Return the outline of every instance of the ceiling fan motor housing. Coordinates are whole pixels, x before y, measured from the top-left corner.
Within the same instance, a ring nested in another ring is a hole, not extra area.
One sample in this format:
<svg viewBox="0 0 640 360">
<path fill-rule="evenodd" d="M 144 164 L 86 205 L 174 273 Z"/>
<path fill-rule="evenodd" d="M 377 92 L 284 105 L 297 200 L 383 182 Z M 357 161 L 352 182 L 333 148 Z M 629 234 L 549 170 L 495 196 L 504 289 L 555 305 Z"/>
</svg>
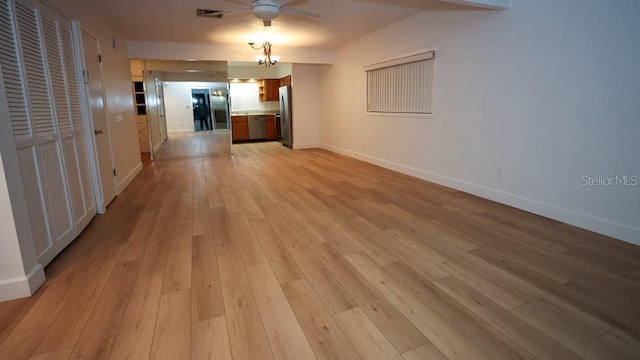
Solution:
<svg viewBox="0 0 640 360">
<path fill-rule="evenodd" d="M 264 20 L 271 20 L 276 18 L 279 14 L 279 10 L 278 6 L 271 1 L 255 1 L 252 7 L 253 14 L 258 18 Z"/>
</svg>

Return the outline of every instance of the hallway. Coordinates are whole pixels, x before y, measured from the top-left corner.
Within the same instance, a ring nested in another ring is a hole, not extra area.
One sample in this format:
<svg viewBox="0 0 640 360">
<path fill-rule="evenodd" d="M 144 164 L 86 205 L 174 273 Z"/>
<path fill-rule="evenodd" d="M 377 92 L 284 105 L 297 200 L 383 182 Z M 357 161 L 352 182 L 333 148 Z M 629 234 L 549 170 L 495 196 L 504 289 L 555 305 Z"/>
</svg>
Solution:
<svg viewBox="0 0 640 360">
<path fill-rule="evenodd" d="M 174 147 L 174 155 L 150 164 L 109 207 L 105 215 L 97 216 L 82 234 L 46 268 L 47 282 L 33 297 L 0 303 L 0 359 L 99 359 L 386 359 L 640 359 L 640 248 L 593 233 L 319 149 L 290 151 L 277 142 L 234 145 L 234 155 L 191 156 L 190 148 L 210 149 L 218 146 L 201 137 L 194 143 Z"/>
</svg>

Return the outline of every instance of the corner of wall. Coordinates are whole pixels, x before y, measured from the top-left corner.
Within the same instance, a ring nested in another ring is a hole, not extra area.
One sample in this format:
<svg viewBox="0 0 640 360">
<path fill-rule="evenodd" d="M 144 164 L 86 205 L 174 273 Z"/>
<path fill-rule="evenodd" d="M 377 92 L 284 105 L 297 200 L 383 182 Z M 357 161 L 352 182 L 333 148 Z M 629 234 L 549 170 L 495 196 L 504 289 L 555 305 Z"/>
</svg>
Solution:
<svg viewBox="0 0 640 360">
<path fill-rule="evenodd" d="M 320 148 L 321 146 L 320 144 L 316 143 L 307 143 L 303 144 L 293 144 L 293 149 L 296 150 L 307 149 L 316 148 Z"/>
<path fill-rule="evenodd" d="M 35 268 L 28 272 L 28 274 L 8 279 L 0 280 L 0 302 L 31 296 L 36 292 L 45 281 L 45 276 L 44 269 L 41 264 L 37 264 Z"/>
</svg>

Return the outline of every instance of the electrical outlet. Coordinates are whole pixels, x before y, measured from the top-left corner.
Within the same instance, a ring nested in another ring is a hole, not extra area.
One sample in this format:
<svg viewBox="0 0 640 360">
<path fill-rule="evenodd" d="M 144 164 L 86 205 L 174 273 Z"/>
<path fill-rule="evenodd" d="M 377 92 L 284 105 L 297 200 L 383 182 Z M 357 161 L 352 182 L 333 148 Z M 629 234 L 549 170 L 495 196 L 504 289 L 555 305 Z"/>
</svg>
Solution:
<svg viewBox="0 0 640 360">
<path fill-rule="evenodd" d="M 496 176 L 502 178 L 503 176 L 503 169 L 502 167 L 498 167 L 497 169 Z"/>
</svg>

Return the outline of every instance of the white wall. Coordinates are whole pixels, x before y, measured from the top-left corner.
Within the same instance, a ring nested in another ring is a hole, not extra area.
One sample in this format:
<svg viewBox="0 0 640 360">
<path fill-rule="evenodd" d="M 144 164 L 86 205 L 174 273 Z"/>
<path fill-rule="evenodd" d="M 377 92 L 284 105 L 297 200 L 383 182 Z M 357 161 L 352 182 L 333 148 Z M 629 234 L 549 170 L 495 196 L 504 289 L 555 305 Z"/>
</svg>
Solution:
<svg viewBox="0 0 640 360">
<path fill-rule="evenodd" d="M 8 284 L 13 287 L 16 278 L 24 277 L 25 273 L 19 248 L 19 243 L 13 213 L 11 207 L 11 203 L 2 160 L 2 155 L 0 152 L 0 301 L 21 296 L 26 296 L 30 295 L 29 293 L 23 294 L 13 294 L 13 291 L 7 289 Z"/>
<path fill-rule="evenodd" d="M 158 42 L 150 41 L 127 41 L 127 47 L 130 58 L 172 60 L 194 60 L 194 59 L 206 61 L 234 61 L 241 62 L 252 61 L 259 52 L 250 48 L 247 44 L 214 44 L 192 43 Z M 273 53 L 281 56 L 283 62 L 317 64 L 328 64 L 333 63 L 334 57 L 334 52 L 330 49 L 306 48 L 293 48 L 277 46 L 277 48 L 274 44 Z"/>
<path fill-rule="evenodd" d="M 193 107 L 192 103 L 191 88 L 187 82 L 164 82 L 163 85 L 165 101 L 165 105 L 167 128 L 169 132 L 189 132 L 194 130 Z"/>
<path fill-rule="evenodd" d="M 280 63 L 274 68 L 277 70 L 277 74 L 276 78 L 282 78 L 292 74 L 293 64 L 291 63 Z"/>
<path fill-rule="evenodd" d="M 110 134 L 113 142 L 112 146 L 115 165 L 117 171 L 118 191 L 120 194 L 137 173 L 142 170 L 131 84 L 130 64 L 124 39 L 114 27 L 106 21 L 104 16 L 93 7 L 90 2 L 80 2 L 73 0 L 53 0 L 52 2 L 58 8 L 70 16 L 74 20 L 79 20 L 82 26 L 99 39 L 102 54 L 103 82 L 105 91 L 107 116 Z M 112 48 L 112 40 L 114 36 L 117 41 L 117 48 Z"/>
<path fill-rule="evenodd" d="M 320 141 L 320 120 L 321 98 L 320 86 L 322 65 L 293 64 L 292 71 L 292 106 L 293 148 L 296 149 L 319 147 Z"/>
<path fill-rule="evenodd" d="M 223 76 L 225 79 L 228 71 L 228 66 L 226 61 L 185 61 L 161 60 L 151 57 L 144 57 L 145 70 L 151 70 L 167 72 L 177 72 L 182 75 L 185 72 L 203 73 L 208 73 L 219 76 Z M 220 81 L 209 78 L 208 81 Z"/>
<path fill-rule="evenodd" d="M 274 66 L 266 67 L 263 65 L 254 64 L 248 65 L 235 65 L 229 64 L 229 73 L 228 75 L 229 79 L 260 79 L 265 78 L 269 79 L 280 78 L 278 69 L 281 64 Z"/>
<path fill-rule="evenodd" d="M 279 63 L 276 65 L 267 67 L 263 65 L 259 65 L 256 63 L 247 63 L 233 62 L 229 64 L 228 71 L 229 79 L 252 79 L 250 78 L 259 79 L 278 79 L 290 75 L 292 71 L 292 63 Z"/>
<path fill-rule="evenodd" d="M 423 12 L 345 45 L 337 50 L 334 64 L 322 73 L 321 139 L 324 147 L 416 176 L 631 242 L 640 244 L 640 186 L 582 186 L 583 176 L 640 176 L 640 126 L 636 105 L 640 96 L 639 48 L 638 44 L 640 2 L 629 0 L 610 1 L 602 0 L 513 0 L 511 9 L 503 11 L 451 11 Z M 365 65 L 412 53 L 421 50 L 437 50 L 434 118 L 367 116 L 365 112 Z"/>
</svg>

